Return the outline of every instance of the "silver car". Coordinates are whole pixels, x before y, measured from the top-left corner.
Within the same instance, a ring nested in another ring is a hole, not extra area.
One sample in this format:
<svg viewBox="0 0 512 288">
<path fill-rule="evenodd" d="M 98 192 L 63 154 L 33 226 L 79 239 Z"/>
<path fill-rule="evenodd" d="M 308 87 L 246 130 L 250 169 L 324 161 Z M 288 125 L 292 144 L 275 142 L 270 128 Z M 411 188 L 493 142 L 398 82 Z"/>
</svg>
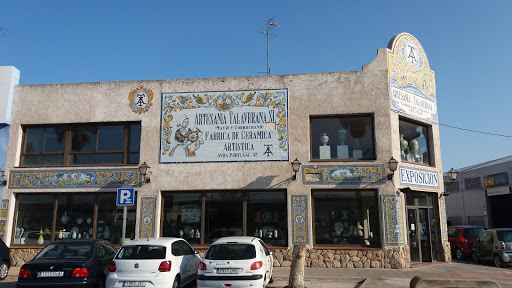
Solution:
<svg viewBox="0 0 512 288">
<path fill-rule="evenodd" d="M 486 230 L 481 234 L 478 237 L 475 241 L 472 252 L 472 260 L 476 263 L 487 260 L 492 261 L 496 267 L 504 267 L 508 264 L 512 264 L 512 228 L 498 228 Z"/>
</svg>

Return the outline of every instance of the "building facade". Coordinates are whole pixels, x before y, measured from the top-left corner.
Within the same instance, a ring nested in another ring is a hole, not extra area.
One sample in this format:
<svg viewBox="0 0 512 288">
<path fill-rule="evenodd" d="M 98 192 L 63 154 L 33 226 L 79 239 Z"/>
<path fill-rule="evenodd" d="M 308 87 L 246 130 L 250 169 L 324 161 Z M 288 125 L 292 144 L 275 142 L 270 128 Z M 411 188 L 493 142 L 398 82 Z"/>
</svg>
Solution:
<svg viewBox="0 0 512 288">
<path fill-rule="evenodd" d="M 293 245 L 308 245 L 306 265 L 314 267 L 349 267 L 404 268 L 415 262 L 451 261 L 447 238 L 441 162 L 434 73 L 419 41 L 410 34 L 402 33 L 392 38 L 387 48 L 378 49 L 376 59 L 359 71 L 249 77 L 86 83 L 20 86 L 16 88 L 7 162 L 8 182 L 3 198 L 8 203 L 6 237 L 16 264 L 22 263 L 44 245 L 59 238 L 80 237 L 106 238 L 116 244 L 121 244 L 122 207 L 116 206 L 117 189 L 135 189 L 134 205 L 128 207 L 126 239 L 164 236 L 183 237 L 198 249 L 205 249 L 217 238 L 229 235 L 253 235 L 261 238 L 275 250 L 276 266 L 289 266 Z M 388 164 L 398 159 L 398 169 L 391 171 Z M 150 167 L 144 176 L 139 169 L 145 163 Z M 301 164 L 295 173 L 290 163 Z"/>
<path fill-rule="evenodd" d="M 512 188 L 511 184 L 512 164 L 512 156 L 502 158 L 458 169 L 459 173 L 458 179 L 453 182 L 446 181 L 445 186 L 446 192 L 450 194 L 446 198 L 446 206 L 448 223 L 454 225 L 475 225 L 490 228 L 503 228 L 512 227 L 512 218 L 509 216 L 508 211 L 512 204 Z"/>
</svg>

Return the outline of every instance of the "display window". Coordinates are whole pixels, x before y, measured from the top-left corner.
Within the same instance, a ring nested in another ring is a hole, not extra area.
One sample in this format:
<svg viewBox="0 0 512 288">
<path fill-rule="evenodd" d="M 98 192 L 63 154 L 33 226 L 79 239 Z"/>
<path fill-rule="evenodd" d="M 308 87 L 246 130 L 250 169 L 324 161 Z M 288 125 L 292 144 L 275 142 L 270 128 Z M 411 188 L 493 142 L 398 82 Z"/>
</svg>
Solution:
<svg viewBox="0 0 512 288">
<path fill-rule="evenodd" d="M 255 236 L 261 238 L 267 245 L 278 246 L 287 246 L 287 225 L 286 192 L 280 191 L 257 192 L 253 191 L 240 192 L 230 191 L 220 192 L 163 192 L 163 215 L 162 232 L 165 237 L 180 237 L 186 239 L 189 243 L 203 245 L 210 244 L 219 238 L 229 236 Z"/>
<path fill-rule="evenodd" d="M 405 162 L 423 164 L 427 165 L 431 165 L 430 149 L 429 148 L 430 146 L 428 134 L 429 131 L 427 126 L 411 121 L 403 119 L 399 119 L 399 125 L 401 156 L 401 160 Z"/>
<path fill-rule="evenodd" d="M 360 247 L 381 247 L 380 238 L 380 231 L 377 195 L 377 191 L 371 190 L 321 190 L 312 192 L 314 212 L 314 241 L 315 245 L 323 246 Z"/>
<path fill-rule="evenodd" d="M 370 115 L 349 115 L 345 116 L 313 117 L 310 120 L 310 125 L 311 133 L 310 137 L 311 141 L 311 159 L 316 160 L 375 160 L 373 117 Z"/>
<path fill-rule="evenodd" d="M 62 194 L 23 194 L 17 195 L 17 203 L 14 239 L 13 245 L 44 245 L 59 239 L 95 238 L 108 240 L 114 244 L 121 244 L 122 240 L 123 208 L 116 207 L 116 193 L 103 193 L 99 195 L 80 193 L 64 193 Z M 126 231 L 126 238 L 135 239 L 135 225 L 136 203 L 128 208 Z"/>
<path fill-rule="evenodd" d="M 130 164 L 139 164 L 141 123 L 129 123 L 93 123 L 66 125 L 53 125 L 23 126 L 23 143 L 20 166 L 64 166 Z"/>
</svg>

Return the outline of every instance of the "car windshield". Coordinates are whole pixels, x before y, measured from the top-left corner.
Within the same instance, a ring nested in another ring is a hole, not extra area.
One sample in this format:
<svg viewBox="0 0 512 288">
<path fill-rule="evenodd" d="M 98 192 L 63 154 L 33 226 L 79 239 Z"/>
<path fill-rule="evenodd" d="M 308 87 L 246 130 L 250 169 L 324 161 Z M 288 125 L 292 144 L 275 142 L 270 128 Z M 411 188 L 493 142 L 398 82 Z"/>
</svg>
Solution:
<svg viewBox="0 0 512 288">
<path fill-rule="evenodd" d="M 479 236 L 484 230 L 484 228 L 469 228 L 464 230 L 462 236 L 466 238 L 474 238 Z"/>
<path fill-rule="evenodd" d="M 135 246 L 128 246 L 122 247 L 116 257 L 116 259 L 165 259 L 166 251 L 166 247 L 162 246 L 140 245 Z"/>
<path fill-rule="evenodd" d="M 250 244 L 233 244 L 229 243 L 227 244 L 218 244 L 210 246 L 205 256 L 205 259 L 214 260 L 243 260 L 252 259 L 256 257 L 256 251 L 254 245 Z"/>
<path fill-rule="evenodd" d="M 512 242 L 512 231 L 501 231 L 497 233 L 498 239 L 499 241 L 508 242 Z"/>
<path fill-rule="evenodd" d="M 38 255 L 36 255 L 35 259 L 58 259 L 56 258 L 65 259 L 84 259 L 88 258 L 92 256 L 93 246 L 92 244 L 80 243 L 53 243 L 44 248 Z"/>
</svg>

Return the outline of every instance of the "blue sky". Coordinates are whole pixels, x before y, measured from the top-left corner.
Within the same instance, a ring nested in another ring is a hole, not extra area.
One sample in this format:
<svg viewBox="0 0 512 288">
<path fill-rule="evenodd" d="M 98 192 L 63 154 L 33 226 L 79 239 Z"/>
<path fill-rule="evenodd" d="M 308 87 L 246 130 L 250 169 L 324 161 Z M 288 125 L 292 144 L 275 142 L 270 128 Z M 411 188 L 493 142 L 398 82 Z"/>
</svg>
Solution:
<svg viewBox="0 0 512 288">
<path fill-rule="evenodd" d="M 254 76 L 266 70 L 266 37 L 259 32 L 264 27 L 266 20 L 274 16 L 277 23 L 284 28 L 274 29 L 276 36 L 270 40 L 270 67 L 272 75 L 362 70 L 361 66 L 374 60 L 378 48 L 384 48 L 393 36 L 402 32 L 409 32 L 419 40 L 427 54 L 431 67 L 436 72 L 437 98 L 440 123 L 467 129 L 512 136 L 512 127 L 510 119 L 512 68 L 512 0 L 478 1 L 469 0 L 433 1 L 317 1 L 221 1 L 95 1 L 30 1 L 3 1 L 0 12 L 0 25 L 5 29 L 4 36 L 0 36 L 0 66 L 16 66 L 21 72 L 20 84 L 31 84 L 244 76 Z M 500 137 L 454 129 L 441 125 L 440 129 L 443 167 L 446 171 L 512 155 L 512 137 Z"/>
</svg>

